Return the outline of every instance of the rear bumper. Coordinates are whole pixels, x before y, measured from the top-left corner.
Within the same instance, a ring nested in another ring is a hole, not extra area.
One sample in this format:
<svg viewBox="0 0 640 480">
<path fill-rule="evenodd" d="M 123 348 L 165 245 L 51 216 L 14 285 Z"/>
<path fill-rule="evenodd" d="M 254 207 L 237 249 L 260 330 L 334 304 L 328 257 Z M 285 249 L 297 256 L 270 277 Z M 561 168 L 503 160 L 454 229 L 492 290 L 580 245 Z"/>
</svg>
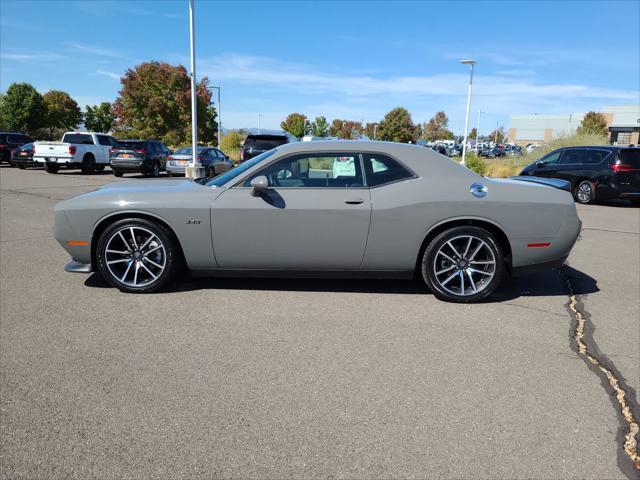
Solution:
<svg viewBox="0 0 640 480">
<path fill-rule="evenodd" d="M 177 166 L 168 164 L 166 166 L 166 170 L 168 173 L 175 174 L 180 174 L 184 175 L 186 170 L 187 165 L 181 165 Z"/>
<path fill-rule="evenodd" d="M 511 276 L 516 277 L 535 273 L 552 269 L 556 269 L 562 267 L 568 255 L 567 255 L 560 258 L 553 260 L 537 264 L 511 268 Z"/>
<path fill-rule="evenodd" d="M 33 167 L 42 167 L 42 163 L 35 162 L 32 158 L 14 157 L 11 161 L 14 165 L 18 166 Z"/>
<path fill-rule="evenodd" d="M 147 167 L 144 161 L 120 161 L 122 162 L 115 161 L 111 161 L 110 164 L 111 169 L 126 172 L 137 172 L 146 171 Z"/>
</svg>

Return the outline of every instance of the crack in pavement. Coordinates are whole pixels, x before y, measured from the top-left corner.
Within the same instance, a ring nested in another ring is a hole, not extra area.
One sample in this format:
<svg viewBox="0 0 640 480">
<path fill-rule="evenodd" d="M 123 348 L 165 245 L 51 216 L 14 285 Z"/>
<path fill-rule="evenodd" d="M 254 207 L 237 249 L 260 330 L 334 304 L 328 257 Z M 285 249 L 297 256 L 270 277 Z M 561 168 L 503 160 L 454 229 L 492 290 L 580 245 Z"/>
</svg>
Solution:
<svg viewBox="0 0 640 480">
<path fill-rule="evenodd" d="M 583 231 L 589 230 L 590 231 L 597 231 L 614 233 L 618 233 L 636 235 L 640 235 L 640 233 L 638 232 L 624 231 L 608 229 L 595 228 L 589 227 L 588 227 L 580 229 Z"/>
<path fill-rule="evenodd" d="M 576 294 L 571 280 L 562 267 L 558 272 L 561 278 L 565 281 L 569 291 L 569 301 L 567 305 L 570 315 L 575 323 L 572 327 L 571 333 L 572 339 L 572 349 L 578 353 L 591 369 L 595 371 L 602 380 L 604 385 L 608 385 L 613 391 L 615 398 L 612 403 L 618 407 L 618 412 L 622 419 L 622 431 L 624 440 L 622 446 L 624 453 L 631 461 L 636 470 L 640 472 L 640 453 L 638 449 L 638 438 L 640 438 L 640 425 L 634 413 L 637 409 L 637 401 L 633 398 L 632 389 L 624 384 L 621 376 L 611 361 L 604 355 L 600 353 L 594 339 L 586 328 L 589 323 L 590 331 L 594 329 L 588 313 L 585 309 L 580 295 Z M 619 455 L 618 463 L 623 473 L 628 474 L 629 478 L 635 478 L 622 462 Z"/>
</svg>

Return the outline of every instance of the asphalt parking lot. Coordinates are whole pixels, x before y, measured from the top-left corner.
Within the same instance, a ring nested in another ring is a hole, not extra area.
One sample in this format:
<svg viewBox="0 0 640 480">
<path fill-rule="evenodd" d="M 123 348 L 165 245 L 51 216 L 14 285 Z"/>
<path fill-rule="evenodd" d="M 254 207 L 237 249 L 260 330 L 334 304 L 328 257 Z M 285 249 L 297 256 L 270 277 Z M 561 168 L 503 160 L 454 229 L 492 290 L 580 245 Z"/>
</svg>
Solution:
<svg viewBox="0 0 640 480">
<path fill-rule="evenodd" d="M 108 287 L 97 277 L 63 272 L 68 257 L 52 236 L 53 206 L 60 200 L 117 179 L 109 173 L 85 177 L 74 171 L 51 175 L 35 170 L 23 170 L 0 167 L 0 289 L 0 473 L 3 478 L 426 478 L 559 478 L 602 479 L 635 478 L 639 475 L 622 446 L 630 426 L 604 377 L 576 350 L 576 325 L 584 319 L 587 346 L 621 383 L 630 412 L 638 419 L 637 396 L 640 386 L 640 210 L 623 203 L 578 207 L 584 227 L 565 269 L 511 280 L 489 303 L 467 306 L 440 302 L 416 283 L 399 281 L 183 279 L 174 290 L 160 294 L 129 295 Z M 577 295 L 572 303 L 569 288 Z"/>
</svg>

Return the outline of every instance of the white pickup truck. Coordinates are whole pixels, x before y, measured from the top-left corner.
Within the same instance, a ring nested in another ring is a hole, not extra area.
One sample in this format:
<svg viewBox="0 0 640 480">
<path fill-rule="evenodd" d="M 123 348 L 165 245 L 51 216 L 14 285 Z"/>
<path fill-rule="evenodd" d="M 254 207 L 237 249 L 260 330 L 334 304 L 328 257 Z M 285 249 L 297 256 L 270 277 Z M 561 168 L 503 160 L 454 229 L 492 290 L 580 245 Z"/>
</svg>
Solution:
<svg viewBox="0 0 640 480">
<path fill-rule="evenodd" d="M 117 140 L 109 135 L 89 132 L 68 132 L 63 135 L 61 142 L 54 142 L 40 141 L 34 142 L 34 148 L 33 161 L 43 163 L 48 173 L 57 173 L 60 167 L 73 168 L 80 168 L 83 174 L 91 174 L 97 171 L 101 171 L 110 163 L 110 149 L 118 145 Z"/>
</svg>

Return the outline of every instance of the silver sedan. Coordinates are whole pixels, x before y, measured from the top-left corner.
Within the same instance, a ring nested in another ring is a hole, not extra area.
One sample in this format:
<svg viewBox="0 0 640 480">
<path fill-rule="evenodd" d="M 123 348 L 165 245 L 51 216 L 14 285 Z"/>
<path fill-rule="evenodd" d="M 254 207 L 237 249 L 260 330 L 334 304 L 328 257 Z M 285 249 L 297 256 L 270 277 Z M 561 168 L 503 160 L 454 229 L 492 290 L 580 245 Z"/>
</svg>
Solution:
<svg viewBox="0 0 640 480">
<path fill-rule="evenodd" d="M 262 275 L 421 278 L 437 298 L 459 302 L 474 302 L 489 296 L 507 275 L 560 266 L 571 251 L 582 226 L 566 181 L 531 177 L 500 180 L 482 177 L 444 156 L 419 146 L 380 142 L 319 142 L 288 144 L 266 152 L 212 179 L 120 182 L 102 187 L 57 204 L 55 211 L 55 237 L 73 259 L 66 267 L 68 271 L 99 271 L 110 284 L 126 292 L 150 292 L 168 286 L 181 266 L 186 266 L 193 275 L 238 276 Z"/>
</svg>

